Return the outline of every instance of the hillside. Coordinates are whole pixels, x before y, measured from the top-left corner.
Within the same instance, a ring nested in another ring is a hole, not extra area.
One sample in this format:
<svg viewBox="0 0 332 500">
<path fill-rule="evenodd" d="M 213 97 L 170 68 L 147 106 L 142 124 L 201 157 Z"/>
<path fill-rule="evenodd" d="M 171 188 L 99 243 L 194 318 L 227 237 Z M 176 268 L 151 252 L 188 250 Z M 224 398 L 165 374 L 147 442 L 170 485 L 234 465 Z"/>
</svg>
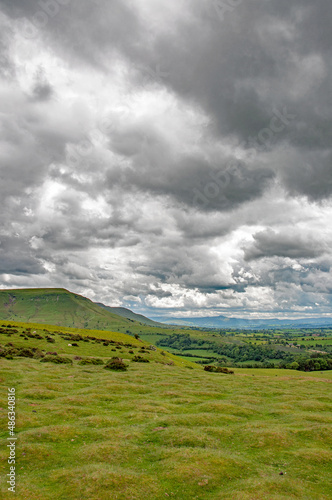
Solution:
<svg viewBox="0 0 332 500">
<path fill-rule="evenodd" d="M 198 365 L 190 361 L 155 347 L 149 343 L 126 334 L 118 332 L 61 327 L 44 324 L 15 322 L 3 323 L 0 327 L 0 358 L 4 358 L 3 350 L 14 348 L 21 349 L 32 348 L 37 350 L 40 355 L 48 351 L 56 351 L 56 354 L 74 357 L 80 356 L 89 357 L 96 356 L 105 360 L 118 355 L 127 362 L 131 361 L 136 354 L 142 353 L 149 361 L 172 366 L 189 367 L 193 369 L 199 369 Z"/>
<path fill-rule="evenodd" d="M 101 303 L 97 303 L 95 304 L 99 306 L 112 313 L 122 317 L 136 321 L 149 326 L 158 327 L 165 327 L 165 325 L 159 322 L 154 321 L 140 314 L 137 314 L 130 310 L 126 308 L 120 307 L 115 307 L 107 306 Z"/>
<path fill-rule="evenodd" d="M 0 320 L 26 322 L 43 323 L 67 327 L 71 327 L 101 330 L 108 330 L 126 332 L 126 330 L 134 325 L 139 326 L 139 323 L 113 313 L 97 305 L 90 300 L 77 294 L 72 293 L 64 289 L 22 289 L 0 290 Z"/>
</svg>

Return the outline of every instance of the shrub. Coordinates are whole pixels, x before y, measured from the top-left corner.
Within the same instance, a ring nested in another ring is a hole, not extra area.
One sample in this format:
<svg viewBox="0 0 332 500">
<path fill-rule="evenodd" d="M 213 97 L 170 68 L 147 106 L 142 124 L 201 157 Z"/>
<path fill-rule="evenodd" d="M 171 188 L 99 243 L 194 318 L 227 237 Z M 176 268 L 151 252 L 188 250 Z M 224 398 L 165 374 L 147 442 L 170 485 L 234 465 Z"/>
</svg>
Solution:
<svg viewBox="0 0 332 500">
<path fill-rule="evenodd" d="M 57 364 L 72 364 L 72 359 L 70 358 L 58 356 L 51 355 L 47 355 L 41 359 L 41 362 L 51 362 Z"/>
<path fill-rule="evenodd" d="M 219 373 L 230 374 L 234 374 L 234 371 L 232 370 L 227 369 L 229 368 L 223 367 L 217 367 L 215 371 L 215 372 Z"/>
<path fill-rule="evenodd" d="M 45 354 L 42 351 L 38 350 L 37 350 L 34 355 L 34 359 L 39 359 L 44 358 Z"/>
<path fill-rule="evenodd" d="M 234 374 L 234 371 L 227 369 L 229 368 L 223 367 L 218 367 L 211 365 L 207 365 L 204 367 L 204 371 L 216 373 L 233 374 Z"/>
<path fill-rule="evenodd" d="M 104 361 L 102 359 L 98 358 L 87 358 L 85 359 L 81 359 L 78 364 L 81 365 L 103 365 L 104 363 Z"/>
<path fill-rule="evenodd" d="M 17 348 L 9 346 L 9 347 L 5 348 L 0 351 L 0 357 L 5 357 L 8 359 L 9 355 L 11 360 L 13 356 L 16 356 L 28 358 L 35 358 L 38 353 L 39 357 L 43 354 L 40 353 L 42 352 L 35 348 Z"/>
<path fill-rule="evenodd" d="M 144 358 L 143 357 L 139 355 L 135 355 L 132 360 L 134 362 L 149 363 L 150 361 L 148 359 Z"/>
<path fill-rule="evenodd" d="M 127 366 L 123 361 L 121 358 L 113 357 L 107 362 L 104 368 L 107 369 L 118 371 L 126 371 L 128 367 Z"/>
</svg>

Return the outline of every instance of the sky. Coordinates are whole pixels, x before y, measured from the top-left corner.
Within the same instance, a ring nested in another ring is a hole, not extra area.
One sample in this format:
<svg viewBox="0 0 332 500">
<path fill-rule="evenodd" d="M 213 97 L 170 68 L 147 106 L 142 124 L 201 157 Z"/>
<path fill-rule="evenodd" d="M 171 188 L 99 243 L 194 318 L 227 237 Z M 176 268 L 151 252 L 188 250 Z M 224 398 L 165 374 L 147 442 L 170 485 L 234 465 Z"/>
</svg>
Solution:
<svg viewBox="0 0 332 500">
<path fill-rule="evenodd" d="M 250 318 L 331 316 L 332 265 L 332 114 L 331 97 L 332 3 L 325 0 L 5 0 L 0 0 L 0 288 L 62 287 L 108 305 L 128 307 L 149 316 L 224 316 Z"/>
</svg>

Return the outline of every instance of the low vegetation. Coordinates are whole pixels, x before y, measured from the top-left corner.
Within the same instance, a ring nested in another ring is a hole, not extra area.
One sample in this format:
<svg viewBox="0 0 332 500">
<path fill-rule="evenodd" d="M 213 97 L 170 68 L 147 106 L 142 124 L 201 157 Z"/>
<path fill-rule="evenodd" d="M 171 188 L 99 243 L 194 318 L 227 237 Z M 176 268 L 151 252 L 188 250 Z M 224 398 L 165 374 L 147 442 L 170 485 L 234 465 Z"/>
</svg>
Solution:
<svg viewBox="0 0 332 500">
<path fill-rule="evenodd" d="M 310 499 L 330 500 L 332 461 L 331 444 L 331 394 L 332 372 L 328 371 L 330 351 L 329 332 L 234 332 L 215 331 L 151 332 L 150 328 L 136 337 L 117 332 L 78 329 L 40 324 L 11 322 L 0 324 L 0 375 L 1 434 L 4 444 L 8 438 L 6 407 L 7 387 L 15 387 L 17 399 L 17 491 L 14 497 L 20 500 L 109 500 L 159 500 L 167 498 L 206 500 L 249 500 Z M 0 497 L 6 500 L 14 495 L 6 489 L 5 476 L 8 472 L 7 449 L 4 445 L 0 451 L 3 475 L 0 485 Z M 286 353 L 280 357 L 264 358 L 265 352 Z M 249 353 L 256 353 L 260 360 L 242 359 Z M 243 367 L 247 364 L 262 366 L 268 363 L 269 369 Z M 324 345 L 324 349 L 312 349 L 314 340 Z M 272 363 L 283 367 L 282 371 L 271 367 Z"/>
<path fill-rule="evenodd" d="M 104 368 L 106 369 L 118 371 L 126 371 L 128 367 L 129 366 L 125 364 L 121 358 L 119 358 L 113 357 L 112 359 L 107 362 Z"/>
<path fill-rule="evenodd" d="M 165 498 L 207 500 L 229 500 L 330 499 L 332 459 L 331 446 L 331 372 L 316 372 L 308 373 L 291 370 L 235 369 L 232 376 L 206 372 L 202 367 L 189 370 L 185 367 L 156 363 L 127 363 L 127 371 L 105 370 L 102 365 L 61 364 L 41 363 L 38 359 L 18 357 L 12 360 L 0 358 L 1 408 L 6 408 L 7 387 L 15 387 L 17 398 L 17 491 L 14 497 L 19 500 L 110 500 L 161 500 Z M 0 497 L 5 500 L 13 498 L 13 494 L 6 489 L 5 478 L 8 467 L 6 446 L 2 446 L 0 452 L 2 467 Z M 7 417 L 5 410 L 1 414 L 1 438 L 6 442 Z M 110 358 L 104 358 L 107 367 Z"/>
</svg>

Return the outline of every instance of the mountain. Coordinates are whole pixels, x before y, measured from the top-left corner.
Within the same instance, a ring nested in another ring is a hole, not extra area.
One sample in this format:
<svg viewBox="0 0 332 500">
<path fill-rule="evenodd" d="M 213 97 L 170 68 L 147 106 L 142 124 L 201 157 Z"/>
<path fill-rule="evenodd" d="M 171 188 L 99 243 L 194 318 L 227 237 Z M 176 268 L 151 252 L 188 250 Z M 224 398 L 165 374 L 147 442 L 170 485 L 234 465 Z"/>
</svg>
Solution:
<svg viewBox="0 0 332 500">
<path fill-rule="evenodd" d="M 107 306 L 101 303 L 96 303 L 99 307 L 103 308 L 108 311 L 119 316 L 132 320 L 136 321 L 143 324 L 150 326 L 159 327 L 164 327 L 166 326 L 158 322 L 152 320 L 142 315 L 134 313 L 134 312 L 126 308 L 120 307 L 115 307 Z"/>
<path fill-rule="evenodd" d="M 100 330 L 107 330 L 123 332 L 129 332 L 131 328 L 138 329 L 141 325 L 137 321 L 121 316 L 101 307 L 85 297 L 70 292 L 64 289 L 47 288 L 45 289 L 22 289 L 0 290 L 0 320 L 23 322 L 50 324 L 66 327 L 70 327 Z"/>
<path fill-rule="evenodd" d="M 223 316 L 217 316 L 213 317 L 199 317 L 175 318 L 155 317 L 154 320 L 170 325 L 188 326 L 192 327 L 225 329 L 229 328 L 234 329 L 258 329 L 281 328 L 322 328 L 332 326 L 332 318 L 304 318 L 295 320 L 283 319 L 254 319 L 230 318 Z"/>
</svg>

